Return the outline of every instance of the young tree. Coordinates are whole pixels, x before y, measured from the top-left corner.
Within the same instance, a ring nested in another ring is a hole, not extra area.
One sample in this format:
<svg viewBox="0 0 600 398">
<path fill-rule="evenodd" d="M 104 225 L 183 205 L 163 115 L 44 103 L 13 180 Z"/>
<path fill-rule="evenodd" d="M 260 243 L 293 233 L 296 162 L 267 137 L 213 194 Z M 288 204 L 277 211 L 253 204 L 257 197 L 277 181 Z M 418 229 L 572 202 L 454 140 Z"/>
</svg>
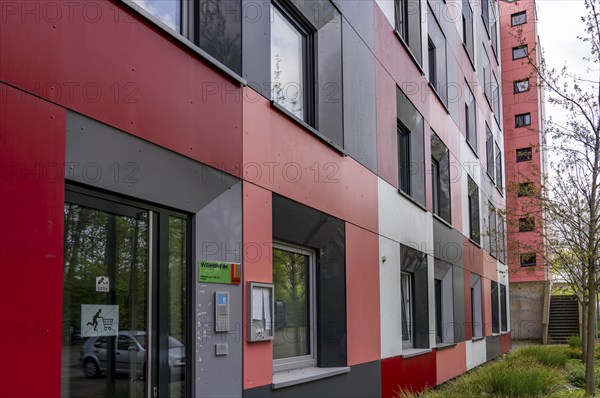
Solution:
<svg viewBox="0 0 600 398">
<path fill-rule="evenodd" d="M 544 258 L 545 262 L 575 290 L 582 305 L 584 314 L 584 360 L 586 364 L 586 393 L 595 395 L 594 355 L 595 351 L 596 313 L 596 293 L 600 283 L 600 111 L 599 103 L 600 87 L 600 0 L 584 0 L 587 13 L 581 18 L 585 25 L 585 34 L 578 37 L 582 44 L 589 46 L 589 55 L 582 59 L 588 66 L 588 75 L 595 75 L 593 79 L 570 72 L 566 65 L 560 71 L 549 67 L 543 57 L 538 58 L 539 49 L 532 48 L 527 59 L 539 84 L 549 97 L 549 102 L 563 109 L 568 118 L 565 122 L 555 121 L 550 117 L 546 122 L 545 131 L 552 141 L 545 149 L 552 154 L 550 179 L 544 176 L 544 170 L 530 170 L 538 177 L 544 178 L 541 190 L 532 185 L 525 195 L 530 197 L 521 208 L 507 210 L 526 215 L 530 209 L 538 209 L 543 215 L 544 226 L 539 230 L 540 240 L 533 243 L 535 251 Z M 517 31 L 516 35 L 525 43 L 522 33 Z"/>
</svg>

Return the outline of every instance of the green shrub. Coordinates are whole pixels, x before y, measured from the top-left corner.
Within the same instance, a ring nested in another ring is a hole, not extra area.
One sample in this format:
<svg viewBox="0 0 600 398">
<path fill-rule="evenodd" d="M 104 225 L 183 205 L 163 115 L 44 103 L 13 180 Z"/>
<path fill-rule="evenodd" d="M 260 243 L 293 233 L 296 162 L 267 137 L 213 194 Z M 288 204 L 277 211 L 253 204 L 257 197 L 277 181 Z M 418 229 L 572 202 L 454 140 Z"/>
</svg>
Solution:
<svg viewBox="0 0 600 398">
<path fill-rule="evenodd" d="M 507 366 L 495 367 L 494 372 L 490 372 L 488 376 L 488 382 L 491 393 L 501 396 L 515 397 L 520 396 L 538 396 L 547 394 L 556 382 L 556 375 L 552 372 L 539 366 L 531 366 L 527 367 L 519 366 Z"/>
<path fill-rule="evenodd" d="M 568 343 L 570 347 L 575 348 L 582 348 L 582 341 L 581 337 L 577 336 L 572 336 L 568 338 Z"/>
<path fill-rule="evenodd" d="M 524 347 L 518 351 L 518 358 L 530 358 L 542 365 L 557 367 L 565 367 L 566 364 L 569 358 L 563 347 L 547 346 L 533 346 L 529 347 Z"/>
</svg>

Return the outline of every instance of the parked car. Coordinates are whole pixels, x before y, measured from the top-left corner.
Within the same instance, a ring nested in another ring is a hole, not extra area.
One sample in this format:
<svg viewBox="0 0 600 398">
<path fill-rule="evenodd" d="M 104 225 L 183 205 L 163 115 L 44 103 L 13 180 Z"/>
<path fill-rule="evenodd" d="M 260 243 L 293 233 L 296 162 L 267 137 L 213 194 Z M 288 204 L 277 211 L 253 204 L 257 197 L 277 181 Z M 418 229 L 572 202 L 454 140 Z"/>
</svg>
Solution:
<svg viewBox="0 0 600 398">
<path fill-rule="evenodd" d="M 145 375 L 147 353 L 147 333 L 144 331 L 120 331 L 116 339 L 114 365 L 116 373 L 125 373 L 131 376 L 144 377 Z M 86 377 L 91 378 L 96 378 L 107 372 L 108 346 L 110 339 L 116 338 L 109 336 L 103 336 L 101 337 L 93 337 L 86 339 L 81 350 L 81 363 Z M 183 377 L 185 362 L 185 347 L 180 341 L 169 335 L 168 359 L 171 377 Z"/>
</svg>

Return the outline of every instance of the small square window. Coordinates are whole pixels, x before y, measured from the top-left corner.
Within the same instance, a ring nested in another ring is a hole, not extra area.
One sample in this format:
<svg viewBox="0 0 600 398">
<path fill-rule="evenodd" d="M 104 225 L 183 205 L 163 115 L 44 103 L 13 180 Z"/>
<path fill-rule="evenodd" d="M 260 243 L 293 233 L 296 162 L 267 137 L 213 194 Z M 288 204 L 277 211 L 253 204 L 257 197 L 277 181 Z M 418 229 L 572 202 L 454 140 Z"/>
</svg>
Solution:
<svg viewBox="0 0 600 398">
<path fill-rule="evenodd" d="M 530 113 L 525 113 L 527 114 L 523 114 L 517 115 L 515 117 L 515 127 L 522 127 L 531 125 L 531 118 Z"/>
<path fill-rule="evenodd" d="M 528 53 L 528 46 L 526 45 L 521 45 L 523 46 L 514 47 L 512 50 L 512 59 L 514 60 L 521 59 L 527 57 Z"/>
<path fill-rule="evenodd" d="M 529 85 L 529 78 L 528 78 L 520 80 L 514 81 L 513 86 L 514 84 L 514 92 L 515 94 L 524 92 L 529 91 L 530 86 Z"/>
<path fill-rule="evenodd" d="M 523 24 L 527 22 L 527 18 L 526 11 L 522 11 L 522 12 L 515 13 L 511 15 L 511 26 L 517 26 Z"/>
<path fill-rule="evenodd" d="M 523 268 L 524 267 L 536 266 L 536 254 L 534 253 L 526 253 L 520 255 L 520 264 Z"/>
<path fill-rule="evenodd" d="M 534 194 L 534 184 L 531 182 L 527 182 L 525 183 L 519 183 L 517 194 L 518 197 L 524 197 L 533 196 Z"/>
<path fill-rule="evenodd" d="M 519 162 L 523 162 L 532 160 L 532 148 L 522 148 L 516 150 L 516 161 Z"/>
<path fill-rule="evenodd" d="M 533 217 L 525 217 L 519 219 L 519 232 L 531 232 L 535 230 L 535 221 Z"/>
</svg>

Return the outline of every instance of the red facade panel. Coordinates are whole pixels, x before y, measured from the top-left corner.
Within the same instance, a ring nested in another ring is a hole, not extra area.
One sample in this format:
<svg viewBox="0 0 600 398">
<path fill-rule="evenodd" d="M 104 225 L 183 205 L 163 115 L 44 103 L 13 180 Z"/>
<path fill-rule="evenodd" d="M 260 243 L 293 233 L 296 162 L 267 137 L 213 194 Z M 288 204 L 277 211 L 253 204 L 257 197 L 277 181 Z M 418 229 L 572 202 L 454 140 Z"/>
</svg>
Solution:
<svg viewBox="0 0 600 398">
<path fill-rule="evenodd" d="M 466 342 L 461 342 L 450 348 L 446 348 L 442 350 L 436 350 L 436 362 L 437 368 L 436 383 L 440 384 L 459 375 L 467 370 L 466 357 Z"/>
<path fill-rule="evenodd" d="M 436 385 L 436 356 L 435 351 L 425 354 L 409 358 L 395 357 L 381 360 L 382 388 L 382 398 L 395 398 L 399 390 L 407 390 L 416 393 Z"/>
<path fill-rule="evenodd" d="M 509 352 L 511 348 L 511 333 L 509 332 L 500 336 L 500 354 L 504 354 Z"/>
<path fill-rule="evenodd" d="M 0 115 L 0 168 L 0 257 L 0 312 L 2 319 L 0 330 L 0 377 L 0 396 L 7 397 L 59 396 L 61 380 L 63 249 L 64 162 L 65 156 L 65 109 L 22 93 L 17 94 L 12 88 L 0 83 Z M 35 383 L 31 380 L 32 373 L 27 371 L 35 363 L 35 368 L 43 370 L 35 374 Z"/>
</svg>

